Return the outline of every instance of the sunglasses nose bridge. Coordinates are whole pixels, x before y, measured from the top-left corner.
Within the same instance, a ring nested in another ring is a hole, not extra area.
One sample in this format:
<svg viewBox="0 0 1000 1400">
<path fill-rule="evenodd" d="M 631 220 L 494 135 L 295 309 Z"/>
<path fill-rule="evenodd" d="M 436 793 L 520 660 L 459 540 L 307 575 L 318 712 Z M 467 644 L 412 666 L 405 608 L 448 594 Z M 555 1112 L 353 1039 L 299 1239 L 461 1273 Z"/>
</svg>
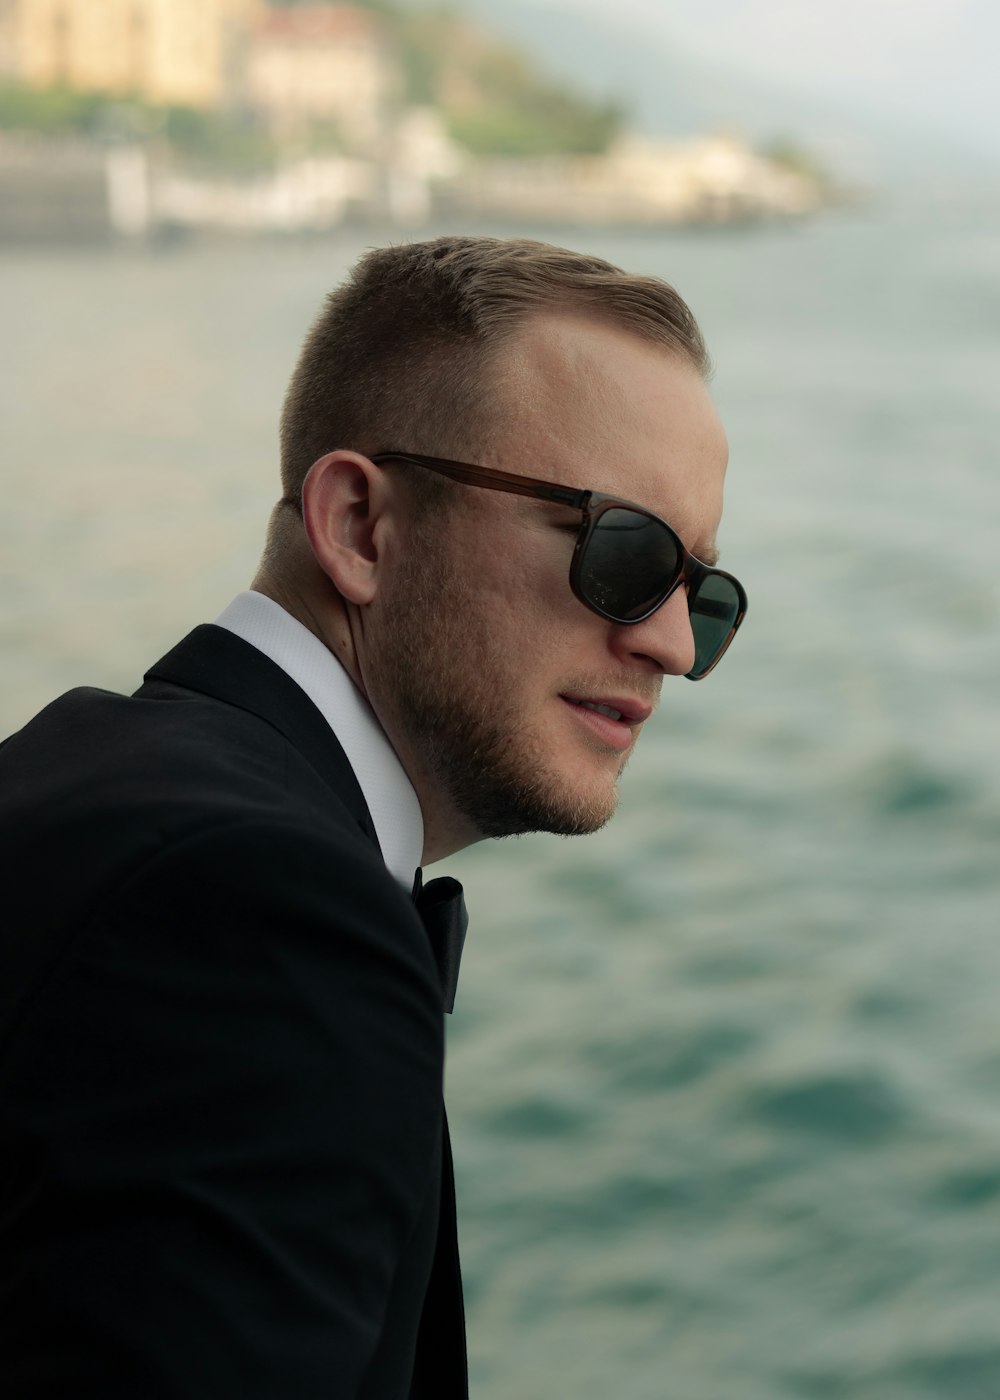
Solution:
<svg viewBox="0 0 1000 1400">
<path fill-rule="evenodd" d="M 678 583 L 683 583 L 690 594 L 695 593 L 706 575 L 711 570 L 693 555 L 684 549 Z"/>
</svg>

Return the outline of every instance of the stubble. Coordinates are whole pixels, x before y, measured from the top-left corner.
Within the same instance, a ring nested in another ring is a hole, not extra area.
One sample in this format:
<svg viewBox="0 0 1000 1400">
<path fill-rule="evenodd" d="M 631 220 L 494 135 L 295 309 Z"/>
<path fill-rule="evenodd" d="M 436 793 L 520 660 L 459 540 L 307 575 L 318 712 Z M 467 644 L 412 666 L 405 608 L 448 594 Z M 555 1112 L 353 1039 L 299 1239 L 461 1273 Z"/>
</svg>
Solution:
<svg viewBox="0 0 1000 1400">
<path fill-rule="evenodd" d="M 439 539 L 422 539 L 405 583 L 398 580 L 388 596 L 379 641 L 369 652 L 369 685 L 385 707 L 457 810 L 484 837 L 502 837 L 543 831 L 566 836 L 589 834 L 606 825 L 617 807 L 617 787 L 606 783 L 600 793 L 585 791 L 546 761 L 543 736 L 529 731 L 481 596 L 470 587 L 464 573 L 445 552 Z"/>
</svg>

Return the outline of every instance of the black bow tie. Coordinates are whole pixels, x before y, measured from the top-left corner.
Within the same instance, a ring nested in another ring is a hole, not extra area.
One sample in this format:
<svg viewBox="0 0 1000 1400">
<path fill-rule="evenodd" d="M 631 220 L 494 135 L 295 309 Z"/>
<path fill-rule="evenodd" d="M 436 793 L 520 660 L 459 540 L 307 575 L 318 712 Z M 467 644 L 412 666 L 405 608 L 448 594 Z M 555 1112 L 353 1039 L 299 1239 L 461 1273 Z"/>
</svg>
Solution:
<svg viewBox="0 0 1000 1400">
<path fill-rule="evenodd" d="M 413 888 L 413 899 L 426 929 L 437 964 L 441 981 L 444 1012 L 453 1012 L 461 957 L 468 923 L 462 885 L 452 877 L 439 877 L 424 885 L 421 871 L 418 867 Z"/>
</svg>

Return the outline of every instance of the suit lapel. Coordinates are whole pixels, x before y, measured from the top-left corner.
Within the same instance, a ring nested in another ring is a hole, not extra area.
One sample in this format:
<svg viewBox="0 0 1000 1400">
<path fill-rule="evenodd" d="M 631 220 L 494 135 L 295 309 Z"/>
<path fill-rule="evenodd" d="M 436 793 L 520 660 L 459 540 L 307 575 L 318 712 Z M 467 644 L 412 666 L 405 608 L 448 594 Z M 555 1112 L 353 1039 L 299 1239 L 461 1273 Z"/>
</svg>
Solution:
<svg viewBox="0 0 1000 1400">
<path fill-rule="evenodd" d="M 367 836 L 378 845 L 377 836 L 360 786 L 343 749 L 325 718 L 295 681 L 255 647 L 224 628 L 205 623 L 192 631 L 146 673 L 145 682 L 136 695 L 147 698 L 155 694 L 160 683 L 182 687 L 249 712 L 275 728 L 308 760 L 349 809 Z"/>
</svg>

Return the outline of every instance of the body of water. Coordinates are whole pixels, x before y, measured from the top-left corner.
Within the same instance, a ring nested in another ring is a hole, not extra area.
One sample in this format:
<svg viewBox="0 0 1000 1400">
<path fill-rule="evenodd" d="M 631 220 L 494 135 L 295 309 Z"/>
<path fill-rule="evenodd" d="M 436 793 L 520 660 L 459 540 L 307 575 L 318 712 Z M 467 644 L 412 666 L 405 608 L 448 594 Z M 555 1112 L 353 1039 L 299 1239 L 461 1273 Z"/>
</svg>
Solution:
<svg viewBox="0 0 1000 1400">
<path fill-rule="evenodd" d="M 448 1050 L 475 1400 L 993 1400 L 1000 1395 L 1000 598 L 995 571 L 1000 552 L 1000 220 L 941 211 L 842 213 L 798 227 L 628 238 L 567 232 L 560 240 L 673 280 L 698 313 L 717 364 L 715 392 L 733 444 L 722 560 L 748 584 L 751 615 L 723 666 L 702 685 L 673 682 L 628 771 L 617 821 L 585 841 L 537 837 L 476 848 L 445 864 L 465 882 L 473 920 Z M 321 300 L 369 240 L 348 234 L 324 244 L 195 246 L 156 255 L 2 254 L 5 374 L 0 379 L 0 730 L 13 729 L 56 693 L 79 682 L 134 689 L 144 668 L 195 623 L 211 618 L 252 575 L 275 487 L 277 412 L 298 345 Z"/>
</svg>

